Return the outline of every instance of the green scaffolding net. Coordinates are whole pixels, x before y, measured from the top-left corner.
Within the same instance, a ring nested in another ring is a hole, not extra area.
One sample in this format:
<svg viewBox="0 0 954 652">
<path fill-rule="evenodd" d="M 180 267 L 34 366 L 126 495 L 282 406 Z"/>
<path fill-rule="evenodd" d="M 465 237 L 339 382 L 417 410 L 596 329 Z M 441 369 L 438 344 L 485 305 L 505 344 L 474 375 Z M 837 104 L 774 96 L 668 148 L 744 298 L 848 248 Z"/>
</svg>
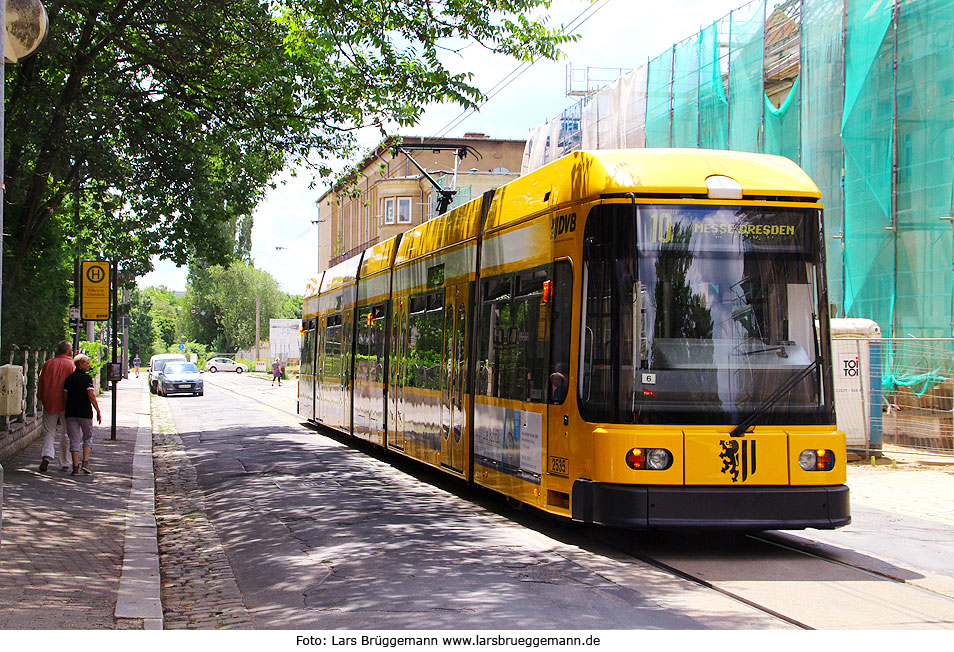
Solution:
<svg viewBox="0 0 954 652">
<path fill-rule="evenodd" d="M 711 149 L 727 149 L 728 105 L 722 76 L 718 34 L 718 22 L 715 22 L 700 33 L 699 44 L 699 147 Z"/>
<path fill-rule="evenodd" d="M 951 336 L 952 280 L 952 223 L 938 218 L 951 215 L 954 192 L 954 35 L 954 0 L 919 0 L 901 4 L 897 22 L 897 189 L 896 212 L 897 261 L 895 323 L 897 337 L 937 338 Z"/>
<path fill-rule="evenodd" d="M 646 147 L 671 147 L 671 90 L 673 49 L 671 48 L 649 62 L 648 67 L 648 82 L 645 135 Z"/>
<path fill-rule="evenodd" d="M 874 0 L 869 3 L 850 4 L 848 9 L 845 61 L 845 98 L 842 125 L 842 140 L 845 162 L 845 269 L 845 315 L 853 317 L 865 317 L 877 321 L 885 337 L 891 337 L 895 306 L 895 237 L 892 216 L 893 105 L 893 63 L 892 0 Z"/>
<path fill-rule="evenodd" d="M 801 20 L 801 72 L 799 80 L 805 100 L 801 107 L 801 165 L 819 187 L 825 207 L 826 245 L 826 256 L 829 285 L 829 298 L 838 308 L 831 316 L 844 316 L 843 242 L 844 222 L 842 179 L 843 161 L 841 142 L 842 110 L 844 103 L 843 0 L 803 0 Z"/>
<path fill-rule="evenodd" d="M 759 143 L 762 126 L 762 111 L 764 103 L 763 74 L 765 4 L 761 1 L 752 3 L 730 14 L 730 44 L 728 86 L 728 115 L 729 119 L 728 140 L 729 149 L 754 152 L 759 151 Z"/>
<path fill-rule="evenodd" d="M 799 147 L 799 80 L 796 79 L 787 96 L 780 106 L 776 108 L 768 96 L 764 96 L 764 132 L 761 152 L 785 156 L 797 163 Z"/>
<path fill-rule="evenodd" d="M 675 46 L 673 61 L 673 110 L 672 143 L 674 147 L 683 147 L 694 148 L 698 146 L 698 126 L 699 112 L 698 108 L 699 68 L 698 37 L 692 37 Z"/>
</svg>

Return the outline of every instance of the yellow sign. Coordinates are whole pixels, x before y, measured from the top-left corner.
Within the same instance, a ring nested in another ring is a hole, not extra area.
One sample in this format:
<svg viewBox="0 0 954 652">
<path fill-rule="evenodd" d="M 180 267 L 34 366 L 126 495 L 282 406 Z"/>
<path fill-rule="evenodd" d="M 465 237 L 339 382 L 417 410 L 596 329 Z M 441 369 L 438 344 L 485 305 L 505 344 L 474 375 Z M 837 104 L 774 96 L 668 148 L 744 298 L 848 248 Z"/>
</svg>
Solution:
<svg viewBox="0 0 954 652">
<path fill-rule="evenodd" d="M 110 316 L 110 264 L 105 261 L 83 261 L 81 273 L 81 319 L 88 321 L 99 321 L 108 320 Z"/>
</svg>

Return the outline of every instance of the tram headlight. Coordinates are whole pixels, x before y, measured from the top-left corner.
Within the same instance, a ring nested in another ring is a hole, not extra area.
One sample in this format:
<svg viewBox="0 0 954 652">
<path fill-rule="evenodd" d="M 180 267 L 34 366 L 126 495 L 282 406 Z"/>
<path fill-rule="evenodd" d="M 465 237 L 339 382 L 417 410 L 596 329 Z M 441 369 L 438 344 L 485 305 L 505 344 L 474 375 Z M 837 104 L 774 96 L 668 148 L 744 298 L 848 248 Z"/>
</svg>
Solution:
<svg viewBox="0 0 954 652">
<path fill-rule="evenodd" d="M 813 450 L 804 450 L 799 454 L 798 463 L 802 470 L 807 471 L 814 470 L 817 460 L 817 453 Z"/>
<path fill-rule="evenodd" d="M 835 459 L 834 454 L 831 450 L 819 449 L 806 449 L 801 452 L 798 459 L 799 466 L 805 471 L 831 471 L 834 467 Z"/>
<path fill-rule="evenodd" d="M 653 470 L 663 470 L 667 469 L 671 466 L 673 459 L 671 453 L 665 449 L 649 449 L 647 457 L 647 463 L 649 468 Z"/>
<path fill-rule="evenodd" d="M 672 466 L 673 459 L 671 452 L 665 449 L 657 448 L 649 448 L 645 449 L 637 448 L 633 448 L 626 455 L 626 463 L 632 470 L 665 470 Z"/>
</svg>

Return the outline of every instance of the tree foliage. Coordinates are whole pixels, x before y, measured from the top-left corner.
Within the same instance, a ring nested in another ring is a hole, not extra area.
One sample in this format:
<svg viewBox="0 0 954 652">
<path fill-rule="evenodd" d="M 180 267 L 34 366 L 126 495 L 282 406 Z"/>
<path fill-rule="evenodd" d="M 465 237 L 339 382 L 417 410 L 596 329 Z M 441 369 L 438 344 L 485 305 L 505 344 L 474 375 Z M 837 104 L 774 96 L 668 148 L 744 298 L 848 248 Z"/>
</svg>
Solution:
<svg viewBox="0 0 954 652">
<path fill-rule="evenodd" d="M 238 349 L 255 346 L 256 296 L 258 300 L 258 319 L 261 339 L 266 340 L 269 334 L 269 320 L 273 318 L 294 318 L 296 305 L 300 311 L 300 299 L 297 303 L 280 289 L 276 280 L 269 273 L 258 270 L 243 262 L 235 262 L 228 266 L 215 266 L 209 269 L 202 286 L 190 285 L 185 298 L 194 306 L 202 305 L 207 306 L 206 315 L 188 311 L 190 333 L 196 341 L 212 345 L 220 352 L 229 353 Z M 214 319 L 216 328 L 214 338 L 209 342 L 208 331 L 197 330 L 209 315 Z"/>
<path fill-rule="evenodd" d="M 4 297 L 49 297 L 29 311 L 19 304 L 2 312 L 4 337 L 32 339 L 36 331 L 25 324 L 29 314 L 42 310 L 47 323 L 64 327 L 73 256 L 113 259 L 134 276 L 146 272 L 155 253 L 180 265 L 193 261 L 226 265 L 237 257 L 232 236 L 260 200 L 274 175 L 285 165 L 348 155 L 357 127 L 388 124 L 413 125 L 428 102 L 449 101 L 471 106 L 481 97 L 467 73 L 454 73 L 442 62 L 469 41 L 523 59 L 554 55 L 565 36 L 526 16 L 545 0 L 246 0 L 46 0 L 51 30 L 40 54 L 16 66 L 7 66 L 4 232 Z"/>
</svg>

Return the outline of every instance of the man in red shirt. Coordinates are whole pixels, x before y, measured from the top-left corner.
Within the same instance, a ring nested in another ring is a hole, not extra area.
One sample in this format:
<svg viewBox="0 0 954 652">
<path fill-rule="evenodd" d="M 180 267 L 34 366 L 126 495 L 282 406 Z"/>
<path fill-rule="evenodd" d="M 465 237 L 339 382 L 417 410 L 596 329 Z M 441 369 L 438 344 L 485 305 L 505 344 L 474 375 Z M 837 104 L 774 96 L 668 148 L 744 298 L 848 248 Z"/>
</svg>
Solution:
<svg viewBox="0 0 954 652">
<path fill-rule="evenodd" d="M 65 411 L 66 407 L 63 388 L 65 379 L 76 369 L 72 359 L 72 344 L 65 340 L 58 343 L 56 350 L 56 357 L 45 362 L 39 376 L 37 395 L 44 407 L 43 418 L 43 426 L 44 436 L 41 456 L 40 471 L 44 473 L 55 456 L 54 443 L 57 426 L 62 426 L 59 450 L 59 460 L 62 470 L 69 470 L 71 463 L 69 452 L 69 440 L 66 430 Z"/>
</svg>

